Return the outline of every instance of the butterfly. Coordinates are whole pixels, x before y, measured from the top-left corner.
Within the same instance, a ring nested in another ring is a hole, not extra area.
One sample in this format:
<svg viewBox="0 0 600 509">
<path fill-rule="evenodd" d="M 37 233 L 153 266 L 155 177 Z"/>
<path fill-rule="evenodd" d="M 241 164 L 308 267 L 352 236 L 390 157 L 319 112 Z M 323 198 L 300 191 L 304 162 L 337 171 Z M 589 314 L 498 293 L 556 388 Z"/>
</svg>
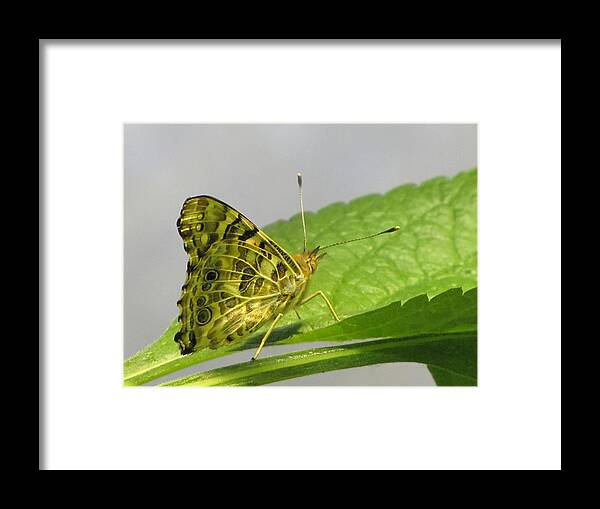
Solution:
<svg viewBox="0 0 600 509">
<path fill-rule="evenodd" d="M 267 324 L 269 325 L 252 359 L 257 358 L 277 323 L 287 311 L 296 309 L 316 297 L 321 297 L 335 320 L 339 318 L 327 296 L 320 290 L 307 295 L 309 282 L 325 252 L 326 248 L 399 230 L 396 226 L 376 234 L 340 242 L 307 250 L 306 231 L 302 193 L 302 176 L 299 172 L 298 179 L 302 222 L 304 235 L 304 249 L 302 253 L 291 255 L 240 212 L 218 199 L 205 195 L 188 198 L 184 203 L 176 225 L 188 257 L 186 278 L 178 304 L 180 328 L 174 337 L 183 355 L 208 348 L 215 349 L 241 340 Z"/>
</svg>

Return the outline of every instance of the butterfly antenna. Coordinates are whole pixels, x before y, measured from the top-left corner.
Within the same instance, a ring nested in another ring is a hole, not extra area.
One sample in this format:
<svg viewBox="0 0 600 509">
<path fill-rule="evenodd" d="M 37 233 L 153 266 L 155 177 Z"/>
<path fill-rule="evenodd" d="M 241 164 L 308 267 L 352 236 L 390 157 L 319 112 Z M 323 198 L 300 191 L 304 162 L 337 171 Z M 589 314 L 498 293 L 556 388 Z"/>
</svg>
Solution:
<svg viewBox="0 0 600 509">
<path fill-rule="evenodd" d="M 297 177 L 299 188 L 299 194 L 301 213 L 302 222 L 304 239 L 304 253 L 307 249 L 307 240 L 305 220 L 304 213 L 303 201 L 302 184 L 302 173 L 297 173 Z"/>
<path fill-rule="evenodd" d="M 397 231 L 401 228 L 398 226 L 394 226 L 383 231 L 370 235 L 363 237 L 343 241 L 334 243 L 329 245 L 320 247 L 321 250 L 335 246 L 351 242 L 368 239 L 383 234 L 388 233 L 392 233 Z"/>
</svg>

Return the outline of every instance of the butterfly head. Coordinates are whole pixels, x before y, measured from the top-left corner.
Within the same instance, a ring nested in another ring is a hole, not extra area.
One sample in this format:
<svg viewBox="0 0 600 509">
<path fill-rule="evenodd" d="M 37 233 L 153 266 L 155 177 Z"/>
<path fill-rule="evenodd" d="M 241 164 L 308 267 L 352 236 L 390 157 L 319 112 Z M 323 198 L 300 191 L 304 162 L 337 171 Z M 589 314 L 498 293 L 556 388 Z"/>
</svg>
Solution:
<svg viewBox="0 0 600 509">
<path fill-rule="evenodd" d="M 324 257 L 326 253 L 322 252 L 319 252 L 320 248 L 318 245 L 316 248 L 311 251 L 305 251 L 301 253 L 294 256 L 295 261 L 298 263 L 305 277 L 306 278 L 310 277 L 317 269 L 320 259 Z"/>
</svg>

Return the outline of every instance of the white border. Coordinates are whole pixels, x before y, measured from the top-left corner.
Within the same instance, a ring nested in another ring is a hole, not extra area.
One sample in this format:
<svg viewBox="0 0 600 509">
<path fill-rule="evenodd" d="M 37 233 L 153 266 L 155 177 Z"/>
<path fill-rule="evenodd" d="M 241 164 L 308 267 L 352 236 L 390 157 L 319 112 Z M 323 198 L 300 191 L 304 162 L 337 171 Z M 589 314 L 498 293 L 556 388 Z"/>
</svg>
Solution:
<svg viewBox="0 0 600 509">
<path fill-rule="evenodd" d="M 45 468 L 206 469 L 231 468 L 425 468 L 560 468 L 561 198 L 560 194 L 561 120 L 561 57 L 559 44 L 372 44 L 248 45 L 222 44 L 81 44 L 47 43 L 43 48 L 44 67 L 45 199 L 45 381 Z M 281 388 L 188 390 L 122 388 L 122 216 L 123 210 L 122 125 L 126 122 L 479 122 L 479 198 L 480 292 L 479 388 Z"/>
</svg>

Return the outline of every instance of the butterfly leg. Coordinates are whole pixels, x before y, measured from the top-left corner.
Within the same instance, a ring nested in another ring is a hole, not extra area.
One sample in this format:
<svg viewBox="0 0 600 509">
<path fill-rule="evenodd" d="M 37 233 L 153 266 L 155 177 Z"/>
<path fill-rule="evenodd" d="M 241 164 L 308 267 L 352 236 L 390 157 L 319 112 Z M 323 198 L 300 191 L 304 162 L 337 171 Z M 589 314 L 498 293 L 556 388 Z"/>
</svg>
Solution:
<svg viewBox="0 0 600 509">
<path fill-rule="evenodd" d="M 299 320 L 303 320 L 302 319 L 297 310 L 295 308 L 294 311 L 297 316 Z"/>
<path fill-rule="evenodd" d="M 332 305 L 324 293 L 320 290 L 302 300 L 298 305 L 302 305 L 306 303 L 315 297 L 320 296 L 323 298 L 329 309 L 336 321 L 340 321 L 340 319 L 334 309 Z"/>
<path fill-rule="evenodd" d="M 275 325 L 283 315 L 282 313 L 279 313 L 275 318 L 271 324 L 269 328 L 265 334 L 256 352 L 252 358 L 251 360 L 256 360 L 264 345 L 271 334 L 273 329 Z"/>
</svg>

